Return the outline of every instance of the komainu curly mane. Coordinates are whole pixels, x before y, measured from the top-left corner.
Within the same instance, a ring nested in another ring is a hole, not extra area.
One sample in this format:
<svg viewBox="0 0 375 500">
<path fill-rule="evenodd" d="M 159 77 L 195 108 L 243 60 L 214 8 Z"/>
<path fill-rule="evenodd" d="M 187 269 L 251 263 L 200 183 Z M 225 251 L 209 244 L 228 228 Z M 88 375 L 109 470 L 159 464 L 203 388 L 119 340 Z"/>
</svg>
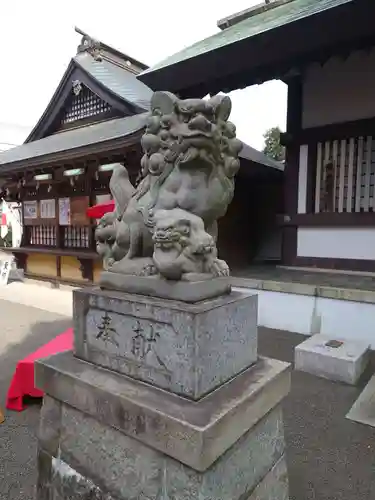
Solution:
<svg viewBox="0 0 375 500">
<path fill-rule="evenodd" d="M 223 216 L 233 197 L 234 191 L 234 177 L 239 168 L 238 154 L 243 145 L 235 136 L 235 126 L 227 121 L 231 108 L 230 98 L 223 96 L 217 96 L 209 100 L 194 99 L 180 100 L 171 93 L 155 93 L 152 105 L 152 114 L 148 120 L 145 134 L 142 139 L 144 155 L 141 161 L 141 174 L 143 178 L 135 197 L 141 200 L 148 194 L 144 210 L 179 208 L 187 210 L 209 222 Z M 203 201 L 200 196 L 204 192 L 212 195 Z M 201 179 L 203 183 L 197 184 Z"/>
</svg>

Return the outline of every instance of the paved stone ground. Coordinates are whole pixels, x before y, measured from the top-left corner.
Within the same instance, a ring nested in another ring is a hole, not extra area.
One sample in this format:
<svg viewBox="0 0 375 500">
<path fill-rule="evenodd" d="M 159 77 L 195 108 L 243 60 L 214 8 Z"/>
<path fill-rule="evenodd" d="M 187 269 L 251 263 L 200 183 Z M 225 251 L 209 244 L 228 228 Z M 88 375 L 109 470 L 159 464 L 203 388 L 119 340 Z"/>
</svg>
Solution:
<svg viewBox="0 0 375 500">
<path fill-rule="evenodd" d="M 0 300 L 3 299 L 13 303 L 30 306 L 54 313 L 66 316 L 72 316 L 72 287 L 67 287 L 59 289 L 54 289 L 46 283 L 44 284 L 36 284 L 30 281 L 26 283 L 18 282 L 9 283 L 7 286 L 0 286 Z"/>
<path fill-rule="evenodd" d="M 291 500 L 371 500 L 375 498 L 375 429 L 346 420 L 345 416 L 362 389 L 334 383 L 298 372 L 293 372 L 292 391 L 285 404 L 286 431 L 291 489 Z M 17 360 L 25 356 L 70 326 L 70 317 L 27 306 L 0 300 L 0 313 L 2 329 L 0 336 L 0 405 L 4 406 L 6 391 Z M 6 412 L 6 422 L 0 426 L 0 500 L 33 500 L 36 477 L 35 468 L 36 440 L 39 412 L 39 405 L 32 405 L 23 413 Z M 293 347 L 302 341 L 305 337 L 285 332 L 260 329 L 260 353 L 287 361 L 293 361 Z M 45 292 L 32 289 L 34 299 L 26 299 L 26 290 L 23 300 L 54 310 L 60 310 L 56 302 L 58 295 L 49 295 L 50 300 L 43 303 L 40 298 Z M 63 303 L 67 300 L 64 294 Z"/>
<path fill-rule="evenodd" d="M 292 390 L 284 405 L 290 484 L 290 500 L 373 500 L 375 496 L 375 429 L 346 419 L 345 416 L 361 392 L 369 377 L 375 370 L 374 358 L 368 371 L 363 377 L 359 386 L 354 387 L 321 379 L 295 370 L 292 374 Z M 293 363 L 293 348 L 307 337 L 300 335 L 260 328 L 259 349 L 261 354 Z"/>
<path fill-rule="evenodd" d="M 0 315 L 1 321 L 0 344 L 0 406 L 4 412 L 6 393 L 17 361 L 23 358 L 71 326 L 71 321 L 69 317 L 40 309 L 6 301 L 0 299 Z M 39 405 L 32 405 L 23 413 L 6 412 L 6 422 L 0 425 L 0 500 L 33 500 L 35 477 L 36 435 L 39 416 Z M 56 307 L 50 299 L 50 304 L 46 303 L 46 307 Z"/>
</svg>

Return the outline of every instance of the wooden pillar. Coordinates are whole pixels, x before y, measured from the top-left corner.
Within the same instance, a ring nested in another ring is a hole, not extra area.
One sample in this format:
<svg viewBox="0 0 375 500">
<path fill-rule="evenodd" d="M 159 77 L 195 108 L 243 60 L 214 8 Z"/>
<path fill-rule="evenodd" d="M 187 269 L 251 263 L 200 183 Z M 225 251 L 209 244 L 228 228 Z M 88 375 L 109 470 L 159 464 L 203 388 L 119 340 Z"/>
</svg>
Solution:
<svg viewBox="0 0 375 500">
<path fill-rule="evenodd" d="M 56 248 L 61 250 L 62 246 L 62 233 L 59 221 L 59 196 L 58 185 L 55 184 L 54 187 L 53 192 L 55 199 L 55 215 L 56 215 L 55 219 L 56 241 Z M 56 274 L 58 281 L 61 277 L 61 256 L 57 254 L 56 259 Z"/>
<path fill-rule="evenodd" d="M 288 139 L 286 147 L 284 196 L 284 212 L 287 218 L 291 218 L 297 214 L 298 200 L 299 152 L 300 154 L 300 148 L 298 140 L 298 135 L 302 128 L 302 80 L 301 76 L 296 76 L 289 80 L 288 85 L 287 127 L 286 135 Z M 297 227 L 286 224 L 283 229 L 282 248 L 282 261 L 283 265 L 294 265 L 297 251 Z"/>
</svg>

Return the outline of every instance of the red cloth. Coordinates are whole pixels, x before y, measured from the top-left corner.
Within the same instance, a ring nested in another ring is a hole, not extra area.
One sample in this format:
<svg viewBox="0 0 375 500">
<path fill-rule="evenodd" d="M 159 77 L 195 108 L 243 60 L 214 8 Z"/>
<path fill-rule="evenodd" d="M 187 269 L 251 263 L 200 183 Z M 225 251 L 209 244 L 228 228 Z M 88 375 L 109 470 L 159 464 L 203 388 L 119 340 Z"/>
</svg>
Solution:
<svg viewBox="0 0 375 500">
<path fill-rule="evenodd" d="M 113 200 L 111 200 L 111 201 L 93 206 L 88 208 L 86 212 L 87 216 L 91 218 L 100 219 L 104 214 L 109 212 L 113 212 L 115 208 L 115 204 Z"/>
<path fill-rule="evenodd" d="M 36 351 L 20 361 L 18 363 L 9 388 L 7 396 L 6 407 L 11 410 L 20 411 L 24 409 L 23 396 L 39 397 L 43 397 L 43 392 L 34 386 L 34 364 L 35 360 L 42 359 L 61 352 L 73 349 L 73 331 L 71 328 L 59 335 L 51 341 L 40 348 Z"/>
</svg>

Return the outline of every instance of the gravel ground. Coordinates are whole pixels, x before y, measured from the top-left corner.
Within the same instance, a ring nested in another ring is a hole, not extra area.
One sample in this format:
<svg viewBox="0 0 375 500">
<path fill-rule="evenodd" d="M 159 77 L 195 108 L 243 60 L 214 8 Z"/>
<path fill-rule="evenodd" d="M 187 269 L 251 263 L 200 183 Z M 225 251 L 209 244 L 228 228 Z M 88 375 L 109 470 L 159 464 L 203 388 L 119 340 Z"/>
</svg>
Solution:
<svg viewBox="0 0 375 500">
<path fill-rule="evenodd" d="M 345 415 L 361 391 L 361 387 L 355 388 L 327 381 L 299 372 L 293 372 L 291 393 L 285 402 L 286 439 L 287 439 L 291 500 L 373 500 L 375 496 L 375 429 L 346 420 Z M 68 317 L 27 306 L 0 300 L 0 315 L 3 319 L 0 340 L 0 404 L 4 408 L 5 396 L 16 362 L 69 327 L 71 322 Z M 0 500 L 30 500 L 34 499 L 36 440 L 39 412 L 39 405 L 31 405 L 23 413 L 6 412 L 6 422 L 0 426 Z M 291 333 L 260 329 L 260 354 L 292 362 L 294 346 L 303 341 L 304 337 Z"/>
<path fill-rule="evenodd" d="M 71 326 L 71 320 L 67 317 L 39 309 L 6 301 L 0 300 L 1 331 L 0 336 L 0 406 L 4 412 L 6 393 L 17 361 L 23 358 Z M 35 470 L 36 444 L 36 434 L 39 416 L 39 405 L 34 404 L 25 411 L 20 413 L 6 411 L 6 421 L 0 425 L 0 500 L 33 500 L 36 477 Z"/>
<path fill-rule="evenodd" d="M 284 404 L 284 412 L 288 453 L 290 488 L 290 500 L 375 500 L 375 429 L 346 419 L 345 416 L 361 392 L 369 377 L 374 372 L 375 364 L 373 359 L 371 365 L 358 387 L 351 387 L 343 384 L 331 382 L 308 374 L 296 371 L 292 372 L 292 390 Z M 289 362 L 293 362 L 293 348 L 306 338 L 301 335 L 261 328 L 259 348 L 261 354 Z"/>
</svg>

